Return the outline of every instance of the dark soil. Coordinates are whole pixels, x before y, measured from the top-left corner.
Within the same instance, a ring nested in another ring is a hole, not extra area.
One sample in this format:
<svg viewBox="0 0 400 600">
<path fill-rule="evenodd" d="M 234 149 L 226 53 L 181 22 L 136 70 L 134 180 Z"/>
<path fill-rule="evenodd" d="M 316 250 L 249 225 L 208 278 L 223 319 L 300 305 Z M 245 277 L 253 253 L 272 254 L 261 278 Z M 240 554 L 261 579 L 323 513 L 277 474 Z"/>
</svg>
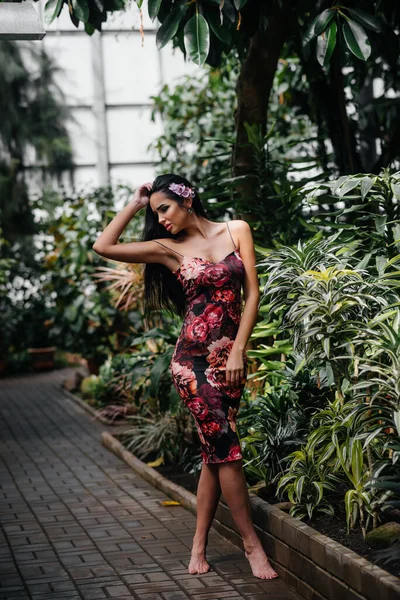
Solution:
<svg viewBox="0 0 400 600">
<path fill-rule="evenodd" d="M 341 503 L 336 504 L 336 513 L 333 517 L 327 515 L 315 517 L 311 520 L 304 520 L 305 523 L 319 532 L 329 537 L 380 567 L 394 575 L 400 578 L 400 566 L 399 561 L 395 561 L 385 564 L 381 561 L 377 555 L 377 548 L 370 545 L 364 540 L 361 530 L 357 524 L 357 529 L 350 529 L 347 535 L 346 517 L 343 500 Z M 399 517 L 396 512 L 388 511 L 384 513 L 379 525 L 389 522 L 394 521 L 400 522 Z"/>
<path fill-rule="evenodd" d="M 376 549 L 366 543 L 363 538 L 362 533 L 360 528 L 347 532 L 345 512 L 343 501 L 339 501 L 335 503 L 336 509 L 336 513 L 334 517 L 326 515 L 316 517 L 311 520 L 304 520 L 303 522 L 316 530 L 341 544 L 394 575 L 400 577 L 400 565 L 397 560 L 387 564 L 383 564 L 376 556 Z M 170 465 L 157 467 L 156 470 L 170 480 L 196 495 L 199 477 L 185 472 L 178 467 Z M 265 489 L 258 495 L 271 504 L 275 504 L 278 502 L 273 489 Z M 400 518 L 397 513 L 388 511 L 385 515 L 380 524 L 391 521 L 395 521 L 400 522 Z"/>
</svg>

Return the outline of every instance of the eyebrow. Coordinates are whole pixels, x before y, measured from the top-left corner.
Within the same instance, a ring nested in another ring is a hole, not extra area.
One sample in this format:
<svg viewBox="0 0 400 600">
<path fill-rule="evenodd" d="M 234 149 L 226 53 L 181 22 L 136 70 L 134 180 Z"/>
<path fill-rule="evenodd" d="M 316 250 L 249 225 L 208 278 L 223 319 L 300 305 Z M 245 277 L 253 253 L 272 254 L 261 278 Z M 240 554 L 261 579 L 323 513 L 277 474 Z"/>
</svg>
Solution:
<svg viewBox="0 0 400 600">
<path fill-rule="evenodd" d="M 159 210 L 164 204 L 165 203 L 161 203 L 156 210 Z"/>
</svg>

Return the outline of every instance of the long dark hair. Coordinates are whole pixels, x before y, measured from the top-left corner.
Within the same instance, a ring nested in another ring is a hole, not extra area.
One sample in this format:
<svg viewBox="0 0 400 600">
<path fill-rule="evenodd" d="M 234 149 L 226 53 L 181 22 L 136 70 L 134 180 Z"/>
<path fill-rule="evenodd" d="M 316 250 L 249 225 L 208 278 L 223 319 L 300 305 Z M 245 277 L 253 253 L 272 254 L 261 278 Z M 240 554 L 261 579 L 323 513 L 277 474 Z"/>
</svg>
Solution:
<svg viewBox="0 0 400 600">
<path fill-rule="evenodd" d="M 154 310 L 164 309 L 173 314 L 184 315 L 186 304 L 183 290 L 175 275 L 164 265 L 157 263 L 146 263 L 144 271 L 144 285 L 145 313 L 149 314 Z M 156 177 L 149 192 L 150 197 L 154 192 L 162 192 L 165 196 L 181 205 L 184 203 L 184 198 L 176 194 L 168 188 L 173 183 L 185 185 L 194 189 L 192 185 L 186 178 L 173 174 L 166 174 Z M 176 236 L 167 231 L 163 226 L 158 223 L 158 217 L 154 215 L 149 203 L 146 208 L 143 241 L 164 238 L 176 239 Z M 196 189 L 192 202 L 192 208 L 195 214 L 208 218 Z"/>
</svg>

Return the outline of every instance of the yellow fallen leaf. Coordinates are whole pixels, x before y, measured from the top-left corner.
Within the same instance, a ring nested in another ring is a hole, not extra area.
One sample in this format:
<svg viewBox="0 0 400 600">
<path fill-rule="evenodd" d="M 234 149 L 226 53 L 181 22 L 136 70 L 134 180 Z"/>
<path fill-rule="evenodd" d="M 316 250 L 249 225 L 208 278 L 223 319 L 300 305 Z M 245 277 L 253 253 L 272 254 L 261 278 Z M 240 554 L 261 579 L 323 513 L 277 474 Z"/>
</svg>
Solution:
<svg viewBox="0 0 400 600">
<path fill-rule="evenodd" d="M 162 456 L 156 460 L 151 462 L 146 462 L 147 466 L 153 467 L 157 467 L 160 466 L 164 464 L 164 457 Z"/>
<path fill-rule="evenodd" d="M 180 502 L 176 501 L 163 501 L 161 502 L 162 506 L 177 506 L 181 505 Z"/>
</svg>

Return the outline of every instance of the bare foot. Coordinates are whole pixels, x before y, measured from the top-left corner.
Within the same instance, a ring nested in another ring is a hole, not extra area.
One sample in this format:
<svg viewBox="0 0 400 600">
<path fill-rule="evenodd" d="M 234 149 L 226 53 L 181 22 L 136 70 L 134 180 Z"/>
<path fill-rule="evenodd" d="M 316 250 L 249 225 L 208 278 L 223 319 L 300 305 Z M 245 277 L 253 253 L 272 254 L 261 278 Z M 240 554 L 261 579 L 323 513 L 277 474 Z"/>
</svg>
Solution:
<svg viewBox="0 0 400 600">
<path fill-rule="evenodd" d="M 260 543 L 259 545 L 251 547 L 250 545 L 247 549 L 245 545 L 245 556 L 249 561 L 252 572 L 254 576 L 263 579 L 274 579 L 278 577 L 278 575 L 270 564 L 268 559 Z"/>
<path fill-rule="evenodd" d="M 210 570 L 210 566 L 207 562 L 205 558 L 204 554 L 196 555 L 192 553 L 191 558 L 188 569 L 189 573 L 194 574 L 200 574 L 208 572 Z"/>
</svg>

